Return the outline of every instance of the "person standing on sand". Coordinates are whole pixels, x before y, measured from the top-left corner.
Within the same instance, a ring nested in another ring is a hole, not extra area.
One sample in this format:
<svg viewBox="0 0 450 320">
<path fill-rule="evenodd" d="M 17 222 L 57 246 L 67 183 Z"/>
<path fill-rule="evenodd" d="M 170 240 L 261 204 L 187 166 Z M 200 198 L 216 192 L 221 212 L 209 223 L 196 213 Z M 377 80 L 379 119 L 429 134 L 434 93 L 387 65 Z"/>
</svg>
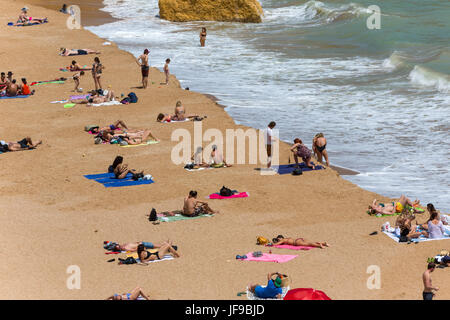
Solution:
<svg viewBox="0 0 450 320">
<path fill-rule="evenodd" d="M 74 91 L 76 92 L 80 92 L 82 91 L 79 87 L 81 75 L 82 77 L 85 74 L 84 71 L 80 71 L 80 72 L 75 73 L 72 77 L 74 81 L 75 85 Z"/>
<path fill-rule="evenodd" d="M 102 72 L 105 67 L 100 63 L 100 59 L 97 57 L 94 58 L 94 63 L 92 69 L 92 74 L 95 84 L 95 90 L 98 91 L 98 89 L 102 89 L 102 86 L 100 80 Z"/>
<path fill-rule="evenodd" d="M 145 49 L 142 55 L 136 60 L 137 64 L 141 67 L 142 79 L 142 86 L 145 90 L 146 89 L 148 85 L 149 67 L 149 50 L 147 49 Z"/>
<path fill-rule="evenodd" d="M 319 162 L 322 163 L 322 159 L 324 156 L 326 163 L 326 165 L 329 166 L 328 154 L 326 149 L 327 141 L 323 134 L 324 133 L 317 133 L 313 139 L 312 147 L 313 151 L 313 152 L 316 156 Z"/>
<path fill-rule="evenodd" d="M 168 85 L 169 81 L 169 74 L 170 76 L 169 67 L 170 59 L 168 59 L 170 58 L 166 59 L 166 62 L 163 69 L 165 74 L 166 80 L 165 84 Z"/>
<path fill-rule="evenodd" d="M 269 124 L 265 131 L 265 141 L 267 153 L 268 160 L 267 164 L 267 168 L 270 168 L 271 166 L 272 154 L 272 149 L 273 133 L 273 129 L 276 125 L 277 124 L 273 121 L 269 123 Z"/>
<path fill-rule="evenodd" d="M 203 27 L 201 31 L 199 36 L 200 38 L 200 43 L 201 47 L 205 47 L 206 37 L 207 35 L 206 28 Z"/>
<path fill-rule="evenodd" d="M 432 300 L 435 294 L 433 291 L 437 291 L 440 289 L 437 287 L 433 287 L 432 284 L 431 274 L 435 269 L 435 263 L 432 262 L 428 264 L 427 269 L 423 274 L 422 278 L 423 278 L 424 289 L 423 294 L 423 300 Z"/>
</svg>

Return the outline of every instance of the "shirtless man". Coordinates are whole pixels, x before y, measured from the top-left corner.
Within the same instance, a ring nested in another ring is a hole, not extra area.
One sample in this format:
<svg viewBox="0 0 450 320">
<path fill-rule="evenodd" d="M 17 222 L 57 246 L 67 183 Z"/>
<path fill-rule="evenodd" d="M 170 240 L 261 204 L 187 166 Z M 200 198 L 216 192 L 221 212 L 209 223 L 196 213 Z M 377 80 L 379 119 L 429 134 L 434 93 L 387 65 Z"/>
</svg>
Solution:
<svg viewBox="0 0 450 320">
<path fill-rule="evenodd" d="M 148 83 L 149 69 L 149 59 L 148 54 L 149 56 L 149 50 L 147 49 L 145 49 L 143 54 L 136 60 L 137 64 L 141 67 L 142 79 L 142 85 L 144 89 L 147 88 Z"/>
<path fill-rule="evenodd" d="M 192 217 L 204 214 L 215 214 L 219 213 L 219 211 L 215 211 L 211 209 L 207 203 L 202 201 L 197 200 L 197 192 L 195 191 L 189 191 L 189 196 L 184 199 L 183 214 L 183 215 Z"/>
<path fill-rule="evenodd" d="M 435 294 L 433 291 L 437 291 L 440 289 L 437 287 L 433 287 L 432 284 L 431 274 L 435 269 L 435 263 L 430 263 L 428 264 L 427 269 L 423 274 L 422 278 L 423 280 L 424 287 L 423 296 L 423 300 L 432 300 Z"/>
<path fill-rule="evenodd" d="M 110 125 L 109 126 L 100 128 L 101 127 L 95 127 L 91 129 L 91 133 L 95 134 L 100 132 L 103 131 L 112 131 L 114 132 L 115 130 L 124 131 L 123 128 L 127 130 L 130 130 L 122 120 L 117 120 L 117 121 Z"/>
<path fill-rule="evenodd" d="M 114 248 L 115 251 L 126 251 L 133 252 L 137 251 L 137 247 L 142 244 L 145 248 L 152 249 L 161 247 L 161 244 L 154 244 L 150 242 L 146 242 L 140 241 L 142 242 L 136 242 L 120 244 L 117 244 Z"/>
<path fill-rule="evenodd" d="M 100 54 L 100 52 L 98 51 L 93 50 L 89 49 L 74 49 L 60 48 L 60 55 L 65 56 L 81 55 L 94 54 Z"/>
<path fill-rule="evenodd" d="M 150 139 L 155 141 L 159 141 L 158 139 L 153 136 L 150 130 L 146 130 L 134 133 L 127 132 L 122 135 L 118 135 L 120 136 L 130 145 L 136 145 L 141 144 L 146 142 Z"/>
<path fill-rule="evenodd" d="M 41 140 L 37 141 L 39 142 L 33 143 L 30 137 L 27 137 L 17 142 L 9 142 L 7 143 L 8 147 L 8 151 L 12 152 L 15 151 L 19 151 L 27 149 L 33 149 L 37 147 L 38 145 L 42 144 L 42 141 Z"/>
<path fill-rule="evenodd" d="M 17 96 L 19 91 L 19 87 L 16 83 L 16 81 L 14 78 L 11 83 L 8 83 L 6 90 L 6 95 L 9 96 Z"/>
</svg>

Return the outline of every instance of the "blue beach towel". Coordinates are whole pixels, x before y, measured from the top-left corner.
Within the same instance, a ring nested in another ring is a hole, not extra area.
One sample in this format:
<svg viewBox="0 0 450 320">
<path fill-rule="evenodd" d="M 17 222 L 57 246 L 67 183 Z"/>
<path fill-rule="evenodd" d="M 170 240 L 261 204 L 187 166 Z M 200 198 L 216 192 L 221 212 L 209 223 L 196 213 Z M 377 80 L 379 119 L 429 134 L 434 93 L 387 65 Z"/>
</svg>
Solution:
<svg viewBox="0 0 450 320">
<path fill-rule="evenodd" d="M 287 165 L 273 166 L 274 170 L 275 168 L 277 172 L 279 174 L 291 174 L 295 169 L 295 164 L 289 164 Z M 306 166 L 306 164 L 302 162 L 303 163 L 299 163 L 299 167 L 301 168 L 303 172 L 312 171 L 313 169 L 310 168 Z M 319 165 L 315 165 L 315 169 L 314 170 L 320 170 L 324 169 L 324 167 Z"/>
<path fill-rule="evenodd" d="M 141 180 L 135 181 L 131 179 L 133 174 L 129 173 L 124 179 L 116 179 L 114 173 L 103 173 L 101 174 L 84 175 L 84 177 L 90 180 L 93 180 L 104 185 L 106 188 L 113 187 L 119 187 L 130 186 L 150 184 L 154 183 L 154 181 L 152 180 Z"/>
<path fill-rule="evenodd" d="M 27 98 L 31 95 L 19 95 L 17 96 L 1 96 L 0 99 L 7 99 L 22 98 Z"/>
<path fill-rule="evenodd" d="M 48 21 L 45 21 L 41 23 L 37 21 L 34 22 L 30 23 L 29 23 L 25 25 L 15 25 L 14 22 L 8 22 L 7 25 L 10 26 L 20 27 L 29 26 L 39 25 L 41 24 L 48 23 Z"/>
</svg>

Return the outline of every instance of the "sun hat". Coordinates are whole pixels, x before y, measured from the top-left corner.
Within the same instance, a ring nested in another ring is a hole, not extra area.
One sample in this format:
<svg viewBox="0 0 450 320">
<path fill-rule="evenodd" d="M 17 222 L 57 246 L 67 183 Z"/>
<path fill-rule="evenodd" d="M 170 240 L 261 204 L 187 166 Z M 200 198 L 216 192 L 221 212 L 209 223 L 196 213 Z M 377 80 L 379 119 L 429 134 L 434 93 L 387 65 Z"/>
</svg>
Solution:
<svg viewBox="0 0 450 320">
<path fill-rule="evenodd" d="M 282 281 L 282 279 L 278 276 L 273 282 L 274 284 L 277 288 L 281 287 Z"/>
</svg>

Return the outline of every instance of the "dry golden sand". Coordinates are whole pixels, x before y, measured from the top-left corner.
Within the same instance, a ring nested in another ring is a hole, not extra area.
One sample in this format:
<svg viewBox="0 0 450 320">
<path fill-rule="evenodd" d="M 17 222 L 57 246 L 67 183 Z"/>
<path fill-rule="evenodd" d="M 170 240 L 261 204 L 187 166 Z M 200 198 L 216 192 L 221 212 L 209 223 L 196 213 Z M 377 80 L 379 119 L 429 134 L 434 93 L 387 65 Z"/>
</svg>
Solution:
<svg viewBox="0 0 450 320">
<path fill-rule="evenodd" d="M 117 93 L 137 92 L 139 103 L 126 106 L 91 108 L 80 106 L 67 110 L 61 105 L 48 102 L 69 97 L 74 83 L 36 86 L 36 95 L 27 99 L 0 100 L 0 138 L 14 142 L 28 135 L 35 139 L 43 139 L 44 144 L 35 150 L 0 155 L 1 171 L 0 190 L 0 299 L 103 299 L 115 292 L 126 292 L 139 285 L 154 299 L 246 299 L 235 295 L 251 282 L 265 283 L 267 272 L 277 271 L 291 275 L 291 288 L 310 287 L 323 290 L 333 299 L 421 299 L 422 284 L 421 275 L 426 265 L 426 258 L 448 247 L 449 241 L 436 241 L 401 246 L 382 234 L 368 236 L 386 220 L 393 222 L 395 218 L 379 219 L 365 215 L 366 205 L 375 198 L 387 199 L 362 189 L 340 177 L 332 169 L 306 173 L 299 178 L 288 175 L 262 176 L 255 170 L 256 165 L 240 165 L 230 168 L 190 173 L 170 162 L 170 152 L 175 143 L 170 140 L 172 129 L 179 128 L 193 129 L 193 123 L 162 125 L 154 121 L 159 112 L 171 113 L 176 101 L 181 100 L 189 112 L 209 115 L 203 123 L 204 128 L 239 128 L 224 110 L 202 94 L 181 90 L 173 76 L 168 87 L 158 85 L 165 78 L 159 70 L 151 68 L 150 78 L 154 83 L 147 90 L 129 89 L 140 84 L 140 71 L 130 54 L 120 50 L 114 45 L 102 47 L 103 40 L 85 30 L 68 30 L 65 26 L 66 15 L 31 5 L 31 16 L 48 16 L 51 23 L 27 28 L 6 27 L 6 22 L 15 21 L 24 2 L 0 0 L 0 35 L 2 43 L 0 50 L 0 71 L 14 71 L 16 80 L 25 77 L 31 82 L 70 75 L 57 70 L 70 64 L 72 57 L 62 57 L 57 54 L 59 47 L 99 49 L 104 67 L 103 84 L 112 86 Z M 140 240 L 156 242 L 171 238 L 179 247 L 181 258 L 144 267 L 136 265 L 124 266 L 105 262 L 112 257 L 103 253 L 102 242 L 108 240 L 124 242 Z M 196 189 L 202 199 L 223 185 L 251 193 L 250 198 L 208 201 L 212 207 L 221 211 L 216 217 L 154 225 L 148 222 L 145 215 L 154 207 L 160 211 L 180 208 L 189 190 Z M 271 238 L 278 234 L 329 242 L 333 247 L 302 252 L 274 249 L 279 253 L 300 255 L 286 264 L 246 262 L 235 261 L 234 256 L 256 250 L 269 251 L 255 245 L 256 236 L 261 235 Z M 82 131 L 86 124 L 109 124 L 120 118 L 132 127 L 149 127 L 162 142 L 153 146 L 122 149 L 113 145 L 94 145 L 92 136 Z M 117 154 L 123 155 L 130 166 L 143 169 L 155 176 L 156 184 L 122 188 L 107 188 L 86 179 L 82 175 L 104 172 Z M 445 269 L 438 269 L 433 274 L 434 284 L 442 288 L 436 299 L 450 299 L 450 293 L 444 286 L 449 283 L 450 273 Z M 367 290 L 368 265 L 379 265 L 382 272 L 382 289 Z M 66 286 L 68 265 L 78 265 L 81 269 L 81 290 L 68 290 Z M 81 81 L 81 88 L 92 89 L 93 83 L 89 71 Z M 91 64 L 95 55 L 74 57 L 80 64 Z M 287 155 L 287 145 L 283 144 L 280 152 Z"/>
</svg>

